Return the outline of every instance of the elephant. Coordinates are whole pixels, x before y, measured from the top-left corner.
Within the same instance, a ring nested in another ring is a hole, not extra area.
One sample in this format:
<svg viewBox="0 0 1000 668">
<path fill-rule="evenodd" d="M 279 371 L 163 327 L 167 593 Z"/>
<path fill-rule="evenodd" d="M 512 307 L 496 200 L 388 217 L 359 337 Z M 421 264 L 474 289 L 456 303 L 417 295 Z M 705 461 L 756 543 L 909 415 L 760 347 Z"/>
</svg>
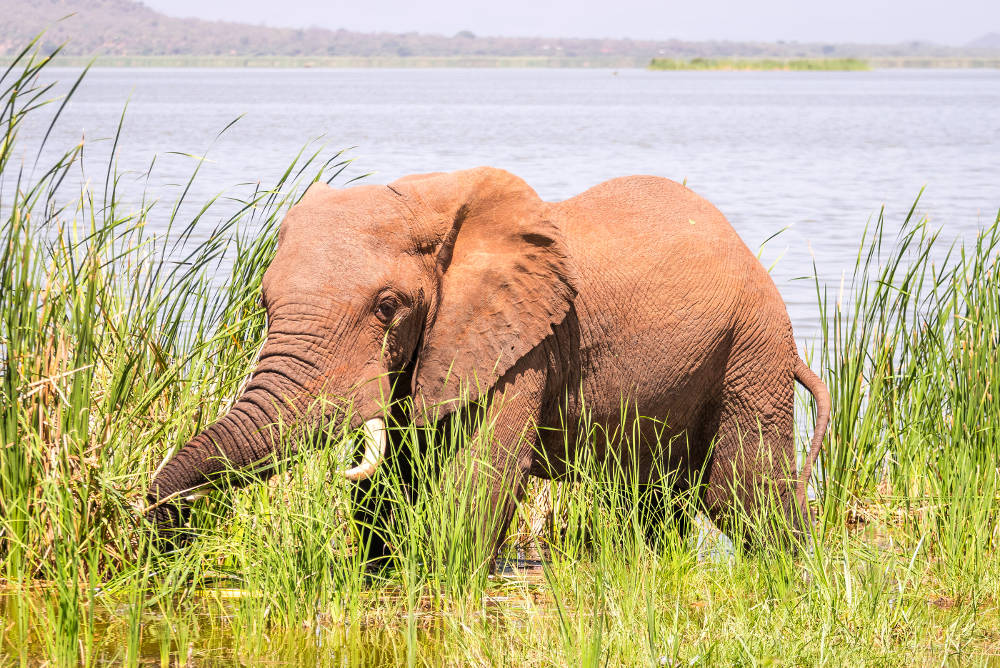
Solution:
<svg viewBox="0 0 1000 668">
<path fill-rule="evenodd" d="M 341 473 L 359 485 L 371 484 L 385 458 L 398 457 L 383 412 L 406 398 L 414 420 L 451 415 L 476 403 L 494 426 L 482 471 L 496 513 L 487 537 L 496 548 L 524 495 L 528 477 L 559 478 L 580 449 L 592 448 L 596 457 L 631 457 L 640 476 L 654 470 L 680 471 L 678 489 L 699 472 L 699 505 L 724 532 L 739 532 L 735 509 L 754 510 L 772 493 L 789 516 L 808 516 L 806 490 L 831 415 L 829 389 L 798 355 L 786 306 L 769 274 L 719 210 L 682 184 L 652 175 L 611 179 L 563 202 L 546 202 L 521 178 L 499 168 L 481 168 L 414 175 L 383 185 L 362 185 L 339 189 L 322 182 L 313 183 L 280 223 L 277 250 L 262 279 L 262 301 L 267 313 L 267 335 L 253 373 L 228 412 L 163 462 L 148 487 L 149 516 L 159 530 L 176 529 L 184 520 L 188 495 L 233 470 L 250 471 L 282 447 L 273 425 L 340 422 L 360 432 L 356 465 Z M 809 390 L 817 405 L 814 433 L 801 469 L 796 475 L 793 418 L 795 381 Z M 623 438 L 588 439 L 580 425 L 583 415 L 610 435 L 631 411 L 642 416 L 627 448 Z M 340 404 L 314 401 L 319 396 L 338 397 L 353 408 L 347 413 Z M 680 438 L 684 447 L 657 447 Z"/>
</svg>

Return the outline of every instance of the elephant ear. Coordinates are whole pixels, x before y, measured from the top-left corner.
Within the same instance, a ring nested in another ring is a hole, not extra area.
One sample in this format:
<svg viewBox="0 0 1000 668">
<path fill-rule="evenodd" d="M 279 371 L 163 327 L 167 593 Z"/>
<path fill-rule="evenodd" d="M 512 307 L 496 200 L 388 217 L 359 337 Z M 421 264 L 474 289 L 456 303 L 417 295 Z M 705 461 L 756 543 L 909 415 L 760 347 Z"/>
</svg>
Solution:
<svg viewBox="0 0 1000 668">
<path fill-rule="evenodd" d="M 576 295 L 574 271 L 560 229 L 545 216 L 546 205 L 524 181 L 503 170 L 481 168 L 459 172 L 408 177 L 389 186 L 407 201 L 417 220 L 418 247 L 433 255 L 439 287 L 430 307 L 414 374 L 413 396 L 418 409 L 438 406 L 444 414 L 484 394 L 515 362 L 546 338 L 568 313 Z"/>
</svg>

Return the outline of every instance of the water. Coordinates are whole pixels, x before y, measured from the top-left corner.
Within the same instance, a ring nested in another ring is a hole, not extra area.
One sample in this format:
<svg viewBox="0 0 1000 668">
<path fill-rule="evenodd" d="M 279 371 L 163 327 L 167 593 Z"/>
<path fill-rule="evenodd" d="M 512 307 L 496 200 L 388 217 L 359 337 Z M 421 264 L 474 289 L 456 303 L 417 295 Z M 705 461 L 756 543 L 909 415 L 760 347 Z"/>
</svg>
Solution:
<svg viewBox="0 0 1000 668">
<path fill-rule="evenodd" d="M 253 617 L 259 610 L 240 611 L 240 598 L 260 597 L 258 593 L 229 589 L 206 589 L 183 602 L 182 611 L 167 613 L 150 603 L 139 616 L 143 630 L 135 651 L 135 665 L 148 666 L 174 665 L 185 666 L 282 665 L 392 667 L 406 665 L 408 652 L 429 657 L 441 656 L 449 637 L 440 615 L 430 615 L 418 609 L 419 625 L 408 634 L 405 617 L 395 623 L 362 623 L 353 627 L 325 611 L 299 625 L 282 626 L 279 621 L 264 634 L 259 626 L 242 626 L 241 622 L 262 623 Z M 45 641 L 60 636 L 49 628 L 28 628 L 28 637 L 19 636 L 13 621 L 21 615 L 32 621 L 48 622 L 41 611 L 55 603 L 34 591 L 0 592 L 0 612 L 9 623 L 0 636 L 0 653 L 5 665 L 14 665 L 19 658 L 23 665 L 58 665 Z M 128 643 L 128 617 L 136 612 L 130 605 L 103 606 L 99 601 L 89 611 L 93 620 L 82 619 L 80 651 L 87 642 L 92 665 L 131 665 L 126 659 Z M 484 605 L 505 606 L 503 615 L 496 613 L 489 618 L 503 631 L 527 618 L 526 603 L 511 596 L 495 602 L 484 601 Z M 376 599 L 372 602 L 386 604 L 386 599 Z"/>
<path fill-rule="evenodd" d="M 928 187 L 918 209 L 950 237 L 970 238 L 980 226 L 992 221 L 1000 207 L 1000 70 L 884 71 L 853 73 L 650 72 L 639 70 L 330 70 L 94 69 L 64 114 L 53 144 L 67 147 L 85 132 L 88 140 L 111 136 L 126 99 L 130 100 L 118 159 L 120 168 L 142 173 L 158 155 L 151 192 L 172 197 L 190 173 L 194 161 L 168 151 L 203 154 L 211 144 L 210 159 L 192 193 L 195 203 L 239 183 L 272 182 L 306 141 L 320 136 L 331 149 L 354 147 L 349 177 L 374 172 L 366 181 L 380 184 L 409 173 L 457 169 L 486 164 L 505 168 L 525 178 L 546 200 L 563 200 L 607 178 L 644 172 L 681 180 L 720 207 L 752 249 L 783 228 L 790 228 L 768 244 L 763 256 L 787 302 L 799 340 L 805 344 L 815 335 L 817 314 L 813 283 L 795 278 L 811 275 L 814 255 L 821 273 L 836 289 L 842 271 L 852 269 L 861 231 L 884 203 L 891 229 L 900 223 L 923 185 Z M 146 181 L 132 177 L 122 183 L 137 198 Z M 109 147 L 107 142 L 88 149 L 98 165 Z M 241 121 L 212 145 L 220 129 L 242 113 Z M 64 69 L 56 76 L 69 80 L 76 72 Z"/>
</svg>

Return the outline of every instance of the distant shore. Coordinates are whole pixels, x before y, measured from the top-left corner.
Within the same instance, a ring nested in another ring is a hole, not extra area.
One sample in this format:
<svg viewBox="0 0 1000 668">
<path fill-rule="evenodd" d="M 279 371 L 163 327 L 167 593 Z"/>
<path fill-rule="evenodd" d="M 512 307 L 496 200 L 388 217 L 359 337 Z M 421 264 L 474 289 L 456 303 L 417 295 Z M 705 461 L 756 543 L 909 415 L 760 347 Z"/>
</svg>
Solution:
<svg viewBox="0 0 1000 668">
<path fill-rule="evenodd" d="M 643 58 L 621 57 L 594 58 L 580 57 L 494 56 L 322 56 L 318 57 L 296 56 L 215 56 L 181 55 L 125 56 L 110 55 L 93 58 L 78 56 L 59 56 L 52 62 L 56 66 L 83 66 L 94 60 L 94 67 L 198 67 L 221 68 L 621 68 L 645 68 L 650 60 Z"/>
<path fill-rule="evenodd" d="M 57 56 L 52 63 L 56 66 L 79 67 L 93 62 L 94 67 L 247 68 L 569 68 L 649 69 L 664 70 L 791 71 L 852 71 L 878 69 L 1000 69 L 1000 58 L 909 57 L 853 59 L 826 59 L 818 58 L 784 59 L 735 58 L 715 59 L 653 59 L 616 56 L 609 57 L 461 56 L 411 56 L 401 57 L 327 56 L 323 57 L 293 56 L 158 55 L 140 56 L 102 55 L 95 58 L 82 56 Z M 0 64 L 8 63 L 10 58 L 0 56 Z"/>
<path fill-rule="evenodd" d="M 854 58 L 764 59 L 752 59 L 730 58 L 723 59 L 703 58 L 694 58 L 689 60 L 653 58 L 648 66 L 650 70 L 661 71 L 690 70 L 755 71 L 866 71 L 872 69 L 868 61 Z"/>
</svg>

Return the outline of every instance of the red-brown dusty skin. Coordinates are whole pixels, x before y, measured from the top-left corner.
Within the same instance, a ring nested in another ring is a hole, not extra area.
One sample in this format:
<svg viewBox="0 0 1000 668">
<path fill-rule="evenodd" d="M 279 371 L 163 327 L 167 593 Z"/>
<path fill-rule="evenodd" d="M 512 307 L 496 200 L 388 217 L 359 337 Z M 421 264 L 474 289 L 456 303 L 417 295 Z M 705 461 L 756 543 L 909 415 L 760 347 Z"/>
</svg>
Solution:
<svg viewBox="0 0 1000 668">
<path fill-rule="evenodd" d="M 353 427 L 378 414 L 385 398 L 410 395 L 418 406 L 454 410 L 461 385 L 485 401 L 497 425 L 490 450 L 491 480 L 498 520 L 490 530 L 500 536 L 525 488 L 526 475 L 557 476 L 581 446 L 637 464 L 641 476 L 679 470 L 678 487 L 703 471 L 705 508 L 723 529 L 731 526 L 735 507 L 753 511 L 762 494 L 775 493 L 790 512 L 804 507 L 806 479 L 823 439 L 830 408 L 828 391 L 797 355 L 787 310 L 769 275 L 716 208 L 680 184 L 653 176 L 631 176 L 608 181 L 562 203 L 544 203 L 524 181 L 500 169 L 480 169 L 406 177 L 386 186 L 364 186 L 338 190 L 316 183 L 282 221 L 277 254 L 262 283 L 269 320 L 268 338 L 248 387 L 229 413 L 195 437 L 158 472 L 150 487 L 150 502 L 157 503 L 204 484 L 227 467 L 250 467 L 273 454 L 272 424 L 316 424 L 337 417 L 312 401 L 320 395 L 354 403 Z M 796 477 L 793 437 L 793 383 L 798 378 L 818 400 L 819 419 L 806 465 Z M 160 528 L 177 524 L 182 510 L 166 502 L 152 511 Z M 635 444 L 626 453 L 620 427 L 642 415 Z M 578 439 L 578 422 L 585 405 L 599 439 Z"/>
</svg>

